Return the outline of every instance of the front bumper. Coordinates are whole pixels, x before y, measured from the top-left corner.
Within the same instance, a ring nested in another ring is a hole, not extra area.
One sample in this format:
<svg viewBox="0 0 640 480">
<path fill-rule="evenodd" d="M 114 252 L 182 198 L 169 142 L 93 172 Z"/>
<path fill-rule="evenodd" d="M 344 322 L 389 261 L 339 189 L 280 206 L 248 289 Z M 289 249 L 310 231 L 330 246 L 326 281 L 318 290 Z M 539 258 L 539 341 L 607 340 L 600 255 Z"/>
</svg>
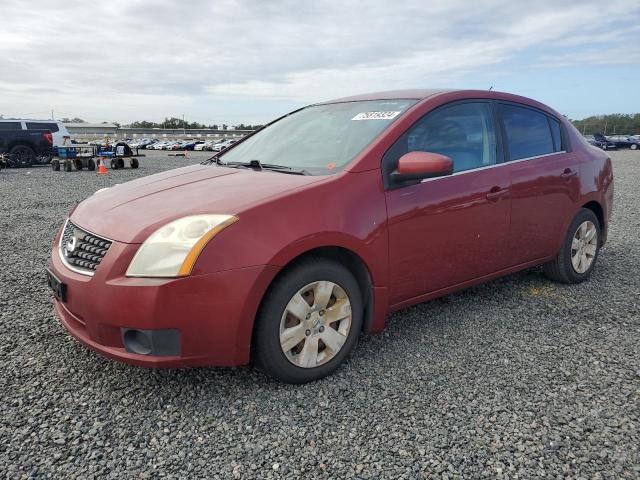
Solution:
<svg viewBox="0 0 640 480">
<path fill-rule="evenodd" d="M 174 279 L 127 278 L 124 273 L 138 246 L 114 242 L 92 277 L 73 272 L 65 266 L 58 255 L 57 240 L 52 249 L 49 268 L 66 286 L 66 301 L 54 300 L 55 311 L 62 325 L 80 342 L 95 351 L 109 358 L 140 366 L 172 368 L 190 366 L 234 366 L 248 363 L 250 356 L 251 337 L 255 315 L 264 292 L 277 271 L 275 266 L 257 266 Z M 129 329 L 150 330 L 173 329 L 179 331 L 179 355 L 147 355 L 131 353 L 125 349 L 123 335 Z"/>
</svg>

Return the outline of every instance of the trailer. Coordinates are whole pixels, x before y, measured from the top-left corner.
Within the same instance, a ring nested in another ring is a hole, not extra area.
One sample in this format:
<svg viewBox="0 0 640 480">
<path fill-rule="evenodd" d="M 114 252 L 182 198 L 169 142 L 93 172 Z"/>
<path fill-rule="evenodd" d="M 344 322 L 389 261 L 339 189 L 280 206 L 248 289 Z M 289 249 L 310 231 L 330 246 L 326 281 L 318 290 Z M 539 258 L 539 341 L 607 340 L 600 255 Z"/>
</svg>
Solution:
<svg viewBox="0 0 640 480">
<path fill-rule="evenodd" d="M 125 168 L 125 160 L 128 160 L 131 168 L 136 170 L 139 166 L 139 158 L 146 155 L 140 154 L 138 148 L 132 149 L 125 142 L 120 142 L 112 146 L 105 147 L 96 145 L 84 144 L 76 144 L 57 146 L 57 154 L 50 163 L 54 171 L 60 171 L 61 167 L 67 172 L 75 170 L 80 171 L 84 169 L 91 171 L 95 171 L 97 164 L 96 157 L 104 162 L 109 159 L 110 168 L 114 170 Z"/>
</svg>

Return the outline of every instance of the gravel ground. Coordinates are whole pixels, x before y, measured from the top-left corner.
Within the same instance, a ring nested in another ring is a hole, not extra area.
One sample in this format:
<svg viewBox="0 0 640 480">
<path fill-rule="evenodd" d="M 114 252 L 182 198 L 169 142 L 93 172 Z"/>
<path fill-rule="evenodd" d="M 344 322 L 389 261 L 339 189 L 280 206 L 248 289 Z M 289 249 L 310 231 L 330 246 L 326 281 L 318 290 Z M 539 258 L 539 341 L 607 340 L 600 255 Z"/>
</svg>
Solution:
<svg viewBox="0 0 640 480">
<path fill-rule="evenodd" d="M 276 384 L 250 368 L 155 371 L 127 366 L 103 359 L 72 340 L 56 322 L 43 272 L 52 238 L 71 206 L 101 187 L 198 161 L 206 155 L 194 153 L 184 160 L 157 153 L 143 160 L 140 170 L 111 171 L 103 178 L 87 172 L 67 173 L 41 168 L 0 171 L 3 208 L 0 222 L 0 470 L 6 478 L 277 478 L 281 477 L 358 478 L 486 477 L 523 478 L 640 478 L 640 280 L 640 152 L 612 152 L 616 176 L 615 212 L 609 239 L 591 281 L 575 287 L 550 283 L 536 268 L 393 314 L 384 334 L 362 338 L 349 363 L 328 379 L 298 387 Z"/>
</svg>

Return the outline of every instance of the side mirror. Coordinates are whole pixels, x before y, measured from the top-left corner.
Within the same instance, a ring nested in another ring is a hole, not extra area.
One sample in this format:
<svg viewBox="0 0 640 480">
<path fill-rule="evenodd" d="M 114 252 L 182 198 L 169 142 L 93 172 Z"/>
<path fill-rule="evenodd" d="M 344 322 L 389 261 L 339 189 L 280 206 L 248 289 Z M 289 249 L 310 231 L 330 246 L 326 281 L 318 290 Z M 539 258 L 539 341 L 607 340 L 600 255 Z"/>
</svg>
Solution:
<svg viewBox="0 0 640 480">
<path fill-rule="evenodd" d="M 446 156 L 440 154 L 429 152 L 415 151 L 404 154 L 399 160 L 397 170 L 391 173 L 392 181 L 396 184 L 402 184 L 406 182 L 416 182 L 423 179 L 451 175 L 453 172 L 453 160 Z"/>
</svg>

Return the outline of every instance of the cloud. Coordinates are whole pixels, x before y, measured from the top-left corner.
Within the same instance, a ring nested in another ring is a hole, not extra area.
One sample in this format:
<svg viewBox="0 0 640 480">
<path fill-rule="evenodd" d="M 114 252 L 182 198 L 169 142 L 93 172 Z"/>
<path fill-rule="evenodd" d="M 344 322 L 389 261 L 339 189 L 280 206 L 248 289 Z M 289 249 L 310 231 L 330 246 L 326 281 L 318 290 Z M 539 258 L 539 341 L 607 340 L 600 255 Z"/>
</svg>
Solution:
<svg viewBox="0 0 640 480">
<path fill-rule="evenodd" d="M 526 65 L 548 68 L 576 59 L 598 65 L 598 50 L 625 48 L 626 63 L 638 65 L 638 24 L 640 8 L 636 1 L 612 1 L 603 9 L 601 2 L 564 3 L 550 0 L 526 3 L 498 0 L 472 3 L 460 0 L 374 2 L 225 0 L 213 2 L 202 0 L 186 2 L 112 0 L 108 2 L 2 0 L 0 17 L 6 20 L 0 34 L 0 113 L 46 112 L 52 107 L 66 116 L 84 116 L 91 120 L 129 120 L 161 117 L 180 111 L 195 119 L 223 121 L 243 113 L 248 121 L 265 120 L 295 105 L 371 90 L 458 85 L 478 86 L 492 71 L 503 70 L 526 59 Z"/>
</svg>

